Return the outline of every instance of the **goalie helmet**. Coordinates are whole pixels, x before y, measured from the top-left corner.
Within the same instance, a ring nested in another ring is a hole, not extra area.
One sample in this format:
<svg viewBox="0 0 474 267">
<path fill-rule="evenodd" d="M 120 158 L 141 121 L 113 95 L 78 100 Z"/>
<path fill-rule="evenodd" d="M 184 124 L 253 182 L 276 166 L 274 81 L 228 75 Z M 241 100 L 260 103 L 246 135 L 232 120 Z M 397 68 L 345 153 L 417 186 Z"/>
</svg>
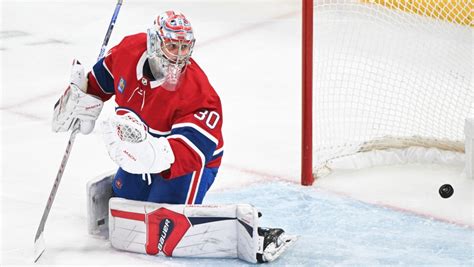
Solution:
<svg viewBox="0 0 474 267">
<path fill-rule="evenodd" d="M 163 82 L 162 86 L 166 89 L 174 91 L 179 81 L 180 76 L 185 67 L 189 62 L 193 49 L 195 41 L 192 27 L 189 21 L 183 14 L 172 11 L 166 11 L 158 16 L 155 20 L 153 26 L 147 30 L 147 54 L 151 70 L 155 78 Z"/>
</svg>

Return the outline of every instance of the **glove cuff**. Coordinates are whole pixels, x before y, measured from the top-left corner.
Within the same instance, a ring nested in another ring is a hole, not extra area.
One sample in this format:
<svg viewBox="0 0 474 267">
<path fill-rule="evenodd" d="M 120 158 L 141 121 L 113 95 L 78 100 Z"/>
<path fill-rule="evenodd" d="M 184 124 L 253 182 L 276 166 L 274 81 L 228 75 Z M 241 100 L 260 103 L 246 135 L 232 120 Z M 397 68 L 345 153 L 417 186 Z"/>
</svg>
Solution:
<svg viewBox="0 0 474 267">
<path fill-rule="evenodd" d="M 152 138 L 152 142 L 155 152 L 155 157 L 162 162 L 164 162 L 171 165 L 175 161 L 175 157 L 173 151 L 169 142 L 167 138 L 161 137 L 159 138 Z"/>
</svg>

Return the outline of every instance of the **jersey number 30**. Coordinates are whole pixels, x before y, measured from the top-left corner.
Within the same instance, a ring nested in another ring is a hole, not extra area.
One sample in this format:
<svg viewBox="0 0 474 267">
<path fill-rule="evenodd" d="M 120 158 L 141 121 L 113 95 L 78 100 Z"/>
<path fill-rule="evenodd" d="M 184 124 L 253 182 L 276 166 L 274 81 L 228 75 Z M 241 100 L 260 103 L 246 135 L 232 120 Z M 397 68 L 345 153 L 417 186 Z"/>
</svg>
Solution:
<svg viewBox="0 0 474 267">
<path fill-rule="evenodd" d="M 220 116 L 217 112 L 213 111 L 209 112 L 208 110 L 203 110 L 194 114 L 194 115 L 197 119 L 202 121 L 206 120 L 205 122 L 207 126 L 211 129 L 214 129 L 217 125 L 220 118 Z"/>
</svg>

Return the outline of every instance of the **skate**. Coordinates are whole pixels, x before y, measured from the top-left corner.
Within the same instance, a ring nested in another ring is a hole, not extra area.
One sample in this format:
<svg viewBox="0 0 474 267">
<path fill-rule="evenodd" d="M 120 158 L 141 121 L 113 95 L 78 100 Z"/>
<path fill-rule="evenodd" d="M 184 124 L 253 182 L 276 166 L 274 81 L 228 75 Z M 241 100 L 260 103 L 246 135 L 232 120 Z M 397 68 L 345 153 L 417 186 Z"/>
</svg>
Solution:
<svg viewBox="0 0 474 267">
<path fill-rule="evenodd" d="M 273 261 L 277 258 L 297 240 L 296 236 L 292 235 L 287 235 L 283 229 L 277 228 L 268 228 L 258 227 L 259 241 L 259 251 L 256 256 L 259 263 L 269 262 Z"/>
</svg>

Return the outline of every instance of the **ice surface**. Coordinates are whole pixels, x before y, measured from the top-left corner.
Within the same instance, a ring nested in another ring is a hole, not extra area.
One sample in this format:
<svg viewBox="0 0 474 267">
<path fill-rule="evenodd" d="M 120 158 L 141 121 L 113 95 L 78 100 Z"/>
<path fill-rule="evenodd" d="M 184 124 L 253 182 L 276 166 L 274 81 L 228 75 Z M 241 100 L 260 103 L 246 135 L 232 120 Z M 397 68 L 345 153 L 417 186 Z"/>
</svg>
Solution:
<svg viewBox="0 0 474 267">
<path fill-rule="evenodd" d="M 470 229 L 439 222 L 402 212 L 395 212 L 389 209 L 368 204 L 313 188 L 302 188 L 298 185 L 282 182 L 258 184 L 252 187 L 237 190 L 230 195 L 229 192 L 215 193 L 209 196 L 207 201 L 214 203 L 228 203 L 241 202 L 250 203 L 258 206 L 263 214 L 262 219 L 262 225 L 273 226 L 280 226 L 289 232 L 299 235 L 299 239 L 293 248 L 283 257 L 277 263 L 289 266 L 301 265 L 312 266 L 324 266 L 345 265 L 358 266 L 381 265 L 452 265 L 473 264 L 472 251 L 473 231 Z M 269 199 L 274 200 L 268 205 L 261 205 Z"/>
<path fill-rule="evenodd" d="M 125 35 L 145 30 L 158 12 L 172 7 L 184 12 L 193 22 L 198 40 L 193 54 L 222 98 L 224 113 L 225 156 L 218 177 L 205 202 L 229 203 L 242 202 L 252 203 L 263 212 L 262 225 L 279 227 L 299 235 L 300 240 L 275 265 L 335 266 L 410 265 L 472 266 L 474 254 L 473 217 L 473 182 L 463 177 L 462 166 L 419 166 L 383 167 L 355 172 L 339 172 L 318 180 L 312 188 L 298 186 L 300 162 L 300 1 L 198 1 L 176 1 L 124 1 L 109 46 L 115 44 Z M 70 134 L 53 134 L 50 129 L 52 107 L 67 83 L 72 59 L 77 57 L 87 68 L 92 65 L 97 56 L 115 5 L 114 0 L 34 1 L 1 0 L 0 5 L 1 14 L 0 51 L 1 189 L 1 243 L 0 265 L 31 264 L 34 236 Z M 210 266 L 222 265 L 239 266 L 244 263 L 237 260 L 203 260 L 154 257 L 113 250 L 106 240 L 97 239 L 87 235 L 85 186 L 89 180 L 116 167 L 109 159 L 98 134 L 94 132 L 88 136 L 78 135 L 45 228 L 46 251 L 37 263 L 47 265 L 109 265 Z M 452 198 L 445 200 L 437 196 L 437 190 L 442 183 L 453 183 L 455 192 Z M 113 103 L 108 103 L 103 110 L 104 115 L 112 111 Z"/>
</svg>

